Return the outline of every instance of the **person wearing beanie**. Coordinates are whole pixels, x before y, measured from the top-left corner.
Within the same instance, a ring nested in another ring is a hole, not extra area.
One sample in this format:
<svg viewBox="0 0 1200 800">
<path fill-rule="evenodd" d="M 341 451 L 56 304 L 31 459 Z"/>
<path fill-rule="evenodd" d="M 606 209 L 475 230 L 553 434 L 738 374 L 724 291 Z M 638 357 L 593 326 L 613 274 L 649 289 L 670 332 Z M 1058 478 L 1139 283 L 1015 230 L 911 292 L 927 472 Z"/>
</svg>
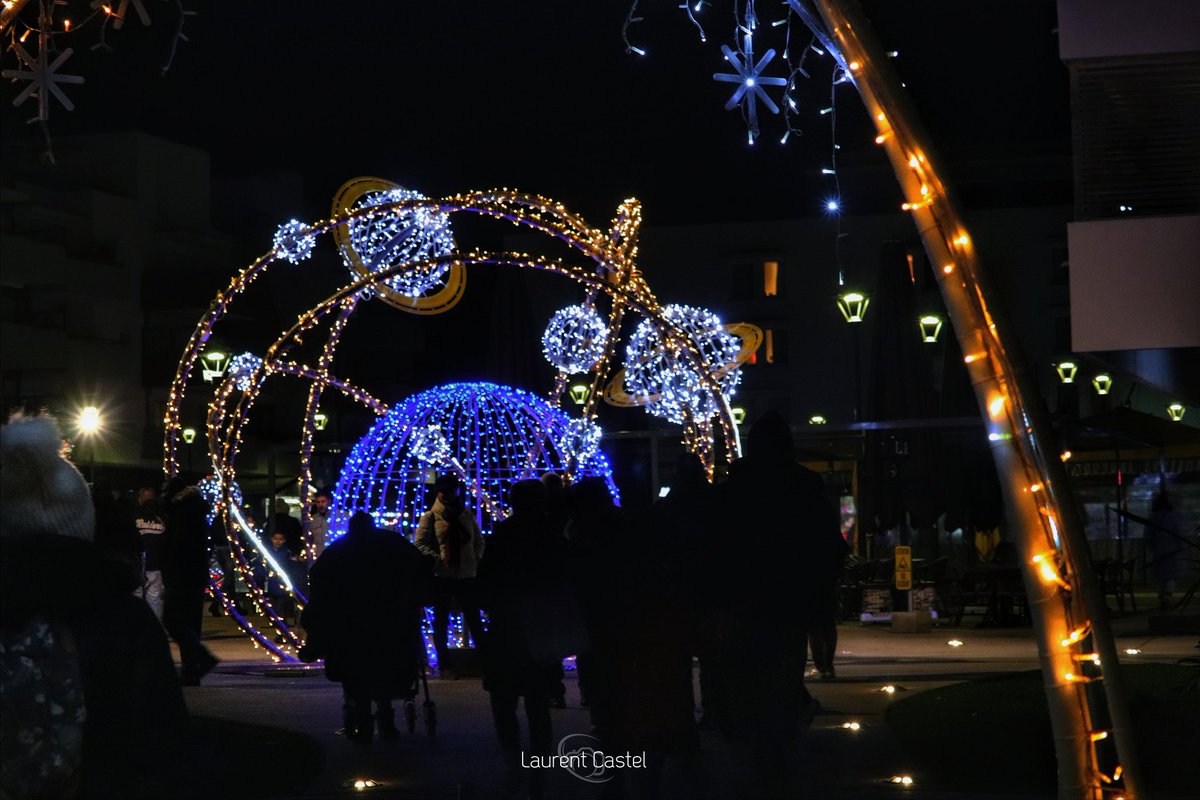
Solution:
<svg viewBox="0 0 1200 800">
<path fill-rule="evenodd" d="M 15 415 L 0 431 L 0 590 L 3 643 L 0 653 L 0 674 L 6 712 L 0 717 L 3 796 L 49 796 L 141 798 L 183 796 L 175 790 L 186 722 L 186 710 L 166 639 L 154 614 L 133 592 L 135 585 L 129 570 L 93 544 L 94 511 L 87 485 L 78 470 L 62 456 L 63 439 L 51 417 Z"/>
</svg>

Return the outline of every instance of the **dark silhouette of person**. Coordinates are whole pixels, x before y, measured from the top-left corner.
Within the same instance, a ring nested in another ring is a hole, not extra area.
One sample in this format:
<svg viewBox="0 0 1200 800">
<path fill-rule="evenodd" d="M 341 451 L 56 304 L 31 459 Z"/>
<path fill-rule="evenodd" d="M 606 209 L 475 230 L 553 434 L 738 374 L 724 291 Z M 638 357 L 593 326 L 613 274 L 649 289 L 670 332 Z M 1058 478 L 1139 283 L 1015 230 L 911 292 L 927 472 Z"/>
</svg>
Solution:
<svg viewBox="0 0 1200 800">
<path fill-rule="evenodd" d="M 1183 570 L 1184 560 L 1183 556 L 1189 545 L 1186 523 L 1174 510 L 1168 492 L 1164 490 L 1155 494 L 1152 500 L 1150 518 L 1144 526 L 1144 539 L 1149 559 L 1149 563 L 1158 587 L 1160 610 L 1169 610 L 1174 602 L 1173 594 Z"/>
<path fill-rule="evenodd" d="M 360 511 L 351 516 L 346 535 L 326 547 L 313 565 L 310 575 L 310 596 L 301 618 L 309 637 L 300 657 L 308 661 L 324 658 L 326 678 L 343 686 L 346 736 L 357 743 L 370 744 L 376 724 L 383 739 L 397 736 L 391 700 L 399 697 L 412 698 L 423 658 L 418 588 L 425 563 L 417 549 L 401 534 L 377 529 L 370 514 Z"/>
<path fill-rule="evenodd" d="M 186 773 L 186 710 L 165 634 L 151 609 L 133 593 L 137 583 L 127 567 L 93 543 L 93 505 L 82 475 L 60 454 L 62 439 L 52 418 L 15 416 L 0 431 L 0 536 L 3 542 L 0 577 L 3 642 L 0 652 L 3 701 L 3 796 L 8 797 L 154 798 L 203 796 Z"/>
<path fill-rule="evenodd" d="M 555 472 L 551 471 L 541 475 L 540 480 L 545 487 L 547 495 L 546 514 L 550 521 L 551 529 L 560 540 L 565 544 L 565 528 L 568 521 L 566 489 L 562 476 Z M 551 701 L 551 709 L 566 709 L 566 686 L 563 679 L 565 674 L 561 662 L 559 662 L 556 675 L 556 689 Z"/>
<path fill-rule="evenodd" d="M 633 638 L 631 621 L 639 612 L 634 594 L 630 591 L 634 578 L 631 554 L 635 553 L 628 519 L 614 503 L 605 480 L 599 477 L 586 477 L 571 486 L 568 492 L 569 522 L 566 529 L 569 573 L 577 594 L 591 649 L 577 654 L 577 671 L 581 700 L 589 709 L 595 735 L 604 743 L 605 752 L 616 752 L 631 747 L 630 667 Z"/>
<path fill-rule="evenodd" d="M 712 547 L 714 496 L 700 457 L 686 451 L 677 458 L 669 493 L 653 505 L 643 526 L 636 525 L 637 553 L 636 604 L 647 612 L 634 617 L 636 665 L 631 671 L 634 747 L 647 753 L 646 769 L 638 773 L 640 796 L 656 796 L 661 772 L 668 756 L 685 760 L 684 774 L 696 779 L 699 773 L 694 761 L 699 749 L 692 671 L 693 655 L 705 653 L 702 635 L 710 577 L 705 573 L 705 555 Z M 693 793 L 700 793 L 700 787 L 693 785 Z"/>
<path fill-rule="evenodd" d="M 540 480 L 517 481 L 509 492 L 510 517 L 497 523 L 479 569 L 480 597 L 489 617 L 489 628 L 486 635 L 484 685 L 490 696 L 494 724 L 507 766 L 506 791 L 513 794 L 519 786 L 521 746 L 516 711 L 519 698 L 523 698 L 531 753 L 542 756 L 552 754 L 550 704 L 557 693 L 563 658 L 578 649 L 584 630 L 577 603 L 568 584 L 565 542 L 546 513 L 548 491 Z M 529 797 L 540 798 L 544 791 L 544 772 L 536 769 L 530 773 Z"/>
<path fill-rule="evenodd" d="M 130 572 L 140 585 L 143 578 L 143 545 L 133 515 L 124 509 L 114 496 L 111 485 L 106 479 L 98 478 L 92 483 L 91 492 L 95 515 L 95 532 L 94 541 L 97 547 L 110 555 Z"/>
<path fill-rule="evenodd" d="M 421 516 L 414 538 L 414 544 L 425 555 L 433 558 L 434 580 L 429 584 L 434 597 L 434 613 L 433 626 L 439 674 L 443 679 L 453 679 L 455 675 L 449 663 L 447 642 L 448 620 L 451 609 L 456 603 L 462 613 L 465 626 L 478 646 L 482 639 L 482 626 L 475 583 L 478 565 L 484 551 L 484 541 L 475 518 L 464 505 L 460 483 L 455 475 L 443 475 L 438 478 L 435 487 L 435 499 L 429 510 Z"/>
<path fill-rule="evenodd" d="M 201 642 L 201 627 L 205 592 L 209 582 L 208 505 L 195 485 L 189 485 L 182 477 L 176 476 L 166 480 L 163 489 L 165 525 L 163 536 L 164 542 L 163 582 L 164 586 L 163 625 L 179 647 L 182 665 L 181 678 L 184 685 L 195 686 L 219 661 Z"/>
<path fill-rule="evenodd" d="M 748 434 L 745 456 L 732 464 L 721 496 L 724 536 L 744 555 L 726 575 L 722 614 L 724 628 L 721 646 L 722 699 L 724 718 L 752 736 L 759 763 L 764 795 L 787 793 L 790 782 L 791 749 L 800 726 L 810 722 L 817 705 L 803 684 L 809 632 L 819 628 L 825 642 L 818 647 L 831 656 L 826 623 L 834 583 L 845 554 L 838 513 L 819 475 L 796 463 L 791 433 L 784 418 L 772 410 L 759 419 Z"/>
</svg>

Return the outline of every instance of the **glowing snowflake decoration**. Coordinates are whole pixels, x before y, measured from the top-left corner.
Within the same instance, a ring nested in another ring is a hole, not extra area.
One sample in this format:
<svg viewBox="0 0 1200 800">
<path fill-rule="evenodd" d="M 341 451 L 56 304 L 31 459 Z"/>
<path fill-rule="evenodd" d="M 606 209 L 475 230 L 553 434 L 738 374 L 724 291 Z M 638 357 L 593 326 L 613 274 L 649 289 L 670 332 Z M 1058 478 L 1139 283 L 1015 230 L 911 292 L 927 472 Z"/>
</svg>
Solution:
<svg viewBox="0 0 1200 800">
<path fill-rule="evenodd" d="M 602 433 L 600 428 L 588 419 L 578 418 L 570 421 L 558 442 L 560 450 L 563 454 L 573 457 L 578 465 L 589 465 L 598 452 Z"/>
<path fill-rule="evenodd" d="M 597 312 L 582 305 L 572 305 L 559 310 L 553 315 L 542 337 L 543 352 L 550 364 L 569 374 L 588 372 L 603 356 L 609 333 L 608 328 Z"/>
<path fill-rule="evenodd" d="M 262 367 L 263 360 L 251 353 L 245 352 L 231 358 L 227 370 L 227 375 L 234 380 L 234 385 L 239 391 L 246 392 L 253 386 L 255 373 Z"/>
<path fill-rule="evenodd" d="M 417 265 L 421 261 L 447 255 L 455 249 L 448 213 L 426 208 L 418 208 L 377 214 L 353 220 L 348 225 L 349 238 L 354 251 L 368 272 L 378 272 L 410 262 L 414 267 L 388 280 L 385 284 L 398 294 L 409 297 L 419 297 L 439 287 L 449 268 L 449 264 Z M 370 193 L 359 201 L 358 208 L 372 208 L 401 201 L 427 199 L 421 193 L 400 188 Z"/>
<path fill-rule="evenodd" d="M 750 134 L 751 145 L 759 132 L 756 100 L 761 100 L 772 113 L 779 114 L 779 108 L 770 98 L 762 87 L 766 85 L 775 86 L 787 86 L 789 80 L 782 78 L 765 77 L 761 74 L 776 53 L 774 49 L 769 49 L 756 64 L 754 64 L 753 37 L 748 31 L 744 37 L 743 53 L 739 54 L 726 45 L 722 45 L 721 49 L 726 59 L 732 66 L 737 74 L 723 73 L 714 74 L 714 80 L 740 84 L 724 107 L 729 111 L 739 104 L 743 105 Z"/>
<path fill-rule="evenodd" d="M 670 344 L 663 341 L 655 324 L 647 319 L 638 325 L 630 339 L 626 352 L 625 367 L 625 387 L 628 394 L 653 399 L 646 406 L 648 412 L 676 423 L 684 423 L 689 416 L 696 420 L 706 420 L 715 415 L 721 407 L 718 399 L 703 381 L 701 373 L 694 367 L 678 342 Z M 711 311 L 682 305 L 669 305 L 663 308 L 664 316 L 684 330 L 716 377 L 725 397 L 732 396 L 740 380 L 740 370 L 736 368 L 741 348 L 740 338 L 726 331 L 719 317 Z"/>
<path fill-rule="evenodd" d="M 316 237 L 309 226 L 293 218 L 292 220 L 279 226 L 273 238 L 273 247 L 280 257 L 293 264 L 297 264 L 311 257 L 316 245 Z"/>
<path fill-rule="evenodd" d="M 434 424 L 426 427 L 414 429 L 409 442 L 409 449 L 413 456 L 422 461 L 434 466 L 447 464 L 453 458 L 453 453 L 449 443 L 439 427 Z"/>
</svg>

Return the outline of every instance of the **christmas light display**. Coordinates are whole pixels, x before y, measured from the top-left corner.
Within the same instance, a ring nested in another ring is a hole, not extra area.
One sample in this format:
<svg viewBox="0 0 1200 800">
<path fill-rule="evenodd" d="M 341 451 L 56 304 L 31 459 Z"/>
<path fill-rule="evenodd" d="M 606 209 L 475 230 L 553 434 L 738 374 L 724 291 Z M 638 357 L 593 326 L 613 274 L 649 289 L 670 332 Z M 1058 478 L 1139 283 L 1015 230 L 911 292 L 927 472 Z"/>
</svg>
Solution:
<svg viewBox="0 0 1200 800">
<path fill-rule="evenodd" d="M 569 306 L 559 310 L 553 315 L 542 337 L 543 352 L 548 362 L 568 375 L 588 372 L 602 359 L 610 331 L 598 313 L 586 304 Z"/>
<path fill-rule="evenodd" d="M 248 391 L 253 383 L 255 374 L 262 368 L 263 360 L 251 353 L 247 352 L 235 356 L 230 360 L 225 374 L 233 379 L 235 388 L 243 392 Z"/>
<path fill-rule="evenodd" d="M 648 412 L 680 424 L 690 419 L 708 420 L 719 411 L 719 398 L 697 374 L 693 365 L 679 356 L 684 344 L 680 339 L 664 339 L 657 326 L 648 319 L 639 324 L 630 338 L 626 351 L 624 379 L 626 390 L 632 397 L 644 399 Z M 703 361 L 718 381 L 721 394 L 731 398 L 740 380 L 739 358 L 741 340 L 727 331 L 717 315 L 707 310 L 681 305 L 667 305 L 663 314 L 681 328 L 700 351 Z"/>
<path fill-rule="evenodd" d="M 347 265 L 354 274 L 364 267 L 370 272 L 377 272 L 399 264 L 410 266 L 385 284 L 398 294 L 407 297 L 416 297 L 429 293 L 443 283 L 449 265 L 433 260 L 454 251 L 454 243 L 447 214 L 425 206 L 415 206 L 395 213 L 376 213 L 357 218 L 349 223 L 349 236 L 356 258 L 347 258 Z M 359 209 L 374 209 L 397 202 L 426 199 L 420 193 L 398 187 L 366 194 L 359 199 Z"/>
<path fill-rule="evenodd" d="M 1023 557 L 1023 575 L 1036 633 L 1058 764 L 1059 796 L 1065 800 L 1138 799 L 1142 783 L 1114 642 L 1090 560 L 1090 551 L 1061 463 L 1069 457 L 1046 446 L 1048 425 L 1017 352 L 1006 344 L 1011 334 L 1000 319 L 977 252 L 938 170 L 903 87 L 886 62 L 896 54 L 880 47 L 859 4 L 851 0 L 786 0 L 788 7 L 813 34 L 814 44 L 835 59 L 833 85 L 850 84 L 858 91 L 876 128 L 875 143 L 884 149 L 906 198 L 901 210 L 911 213 L 930 259 L 977 396 L 1010 515 L 1009 522 Z M 740 32 L 750 39 L 757 24 L 753 0 L 733 4 Z M 827 201 L 830 212 L 839 213 L 840 191 Z M 835 163 L 821 171 L 836 178 Z M 908 775 L 892 779 L 908 785 Z M 839 285 L 845 284 L 839 263 Z"/>
<path fill-rule="evenodd" d="M 421 516 L 433 502 L 430 475 L 435 472 L 456 472 L 466 488 L 465 501 L 486 534 L 497 517 L 507 517 L 506 490 L 518 480 L 536 478 L 548 471 L 564 473 L 570 461 L 577 460 L 576 476 L 603 476 L 616 498 L 609 462 L 597 448 L 600 430 L 585 420 L 572 420 L 566 413 L 526 391 L 490 382 L 448 384 L 422 392 L 396 405 L 358 441 L 347 458 L 335 488 L 329 535 L 331 541 L 343 535 L 351 515 L 362 510 L 411 537 Z M 588 423 L 582 438 L 587 440 L 587 453 L 574 453 L 563 448 L 572 443 L 580 422 Z"/>
<path fill-rule="evenodd" d="M 274 236 L 273 243 L 274 248 L 282 258 L 295 265 L 311 257 L 316 245 L 316 237 L 305 224 L 297 220 L 293 219 L 278 228 Z"/>
<path fill-rule="evenodd" d="M 302 640 L 274 608 L 264 580 L 277 580 L 299 607 L 305 603 L 304 586 L 293 585 L 231 498 L 246 431 L 265 386 L 282 377 L 308 381 L 308 397 L 300 427 L 300 496 L 310 492 L 320 399 L 330 388 L 381 417 L 379 431 L 388 430 L 387 422 L 422 406 L 413 397 L 395 409 L 333 373 L 337 349 L 360 301 L 376 296 L 408 314 L 444 314 L 463 296 L 467 266 L 484 265 L 532 269 L 567 277 L 585 288 L 583 307 L 598 315 L 599 301 L 606 301 L 608 316 L 601 332 L 591 319 L 583 325 L 594 333 L 585 345 L 583 332 L 570 345 L 579 352 L 593 346 L 600 356 L 587 368 L 590 386 L 574 420 L 559 407 L 567 373 L 560 371 L 550 403 L 512 388 L 469 391 L 444 387 L 434 410 L 424 401 L 427 417 L 398 434 L 409 447 L 402 470 L 414 489 L 398 504 L 399 494 L 371 496 L 369 476 L 352 486 L 350 477 L 334 504 L 336 533 L 355 508 L 368 509 L 380 525 L 409 533 L 426 498 L 424 481 L 430 472 L 451 472 L 462 480 L 485 527 L 505 515 L 503 488 L 510 481 L 556 468 L 570 481 L 582 475 L 608 475 L 608 464 L 597 448 L 596 402 L 621 397 L 621 369 L 612 374 L 612 363 L 624 313 L 631 312 L 652 323 L 677 359 L 710 393 L 717 416 L 685 422 L 683 440 L 711 468 L 718 455 L 730 461 L 740 453 L 738 434 L 721 383 L 729 371 L 750 357 L 761 338 L 760 330 L 746 323 L 728 327 L 740 347 L 732 358 L 709 363 L 715 351 L 703 339 L 692 341 L 700 328 L 660 306 L 635 263 L 641 214 L 636 200 L 622 202 L 608 231 L 594 229 L 554 200 L 502 189 L 429 199 L 376 177 L 350 180 L 335 195 L 332 218 L 312 223 L 289 223 L 268 252 L 237 274 L 212 302 L 187 343 L 170 390 L 164 422 L 164 472 L 176 474 L 181 406 L 213 332 L 249 286 L 274 265 L 301 254 L 296 241 L 332 233 L 353 279 L 304 312 L 274 340 L 233 359 L 208 404 L 207 442 L 235 571 L 246 584 L 255 615 L 240 615 L 216 585 L 210 589 L 254 642 L 279 660 L 293 660 Z M 464 212 L 507 221 L 554 237 L 590 260 L 591 266 L 519 252 L 450 251 L 449 215 Z M 462 420 L 476 413 L 487 433 L 474 434 L 444 415 L 455 391 L 466 397 Z M 299 347 L 319 352 L 315 364 L 300 363 L 292 354 Z M 348 467 L 367 458 L 362 441 L 347 461 Z M 317 543 L 309 542 L 308 557 L 315 557 Z"/>
</svg>

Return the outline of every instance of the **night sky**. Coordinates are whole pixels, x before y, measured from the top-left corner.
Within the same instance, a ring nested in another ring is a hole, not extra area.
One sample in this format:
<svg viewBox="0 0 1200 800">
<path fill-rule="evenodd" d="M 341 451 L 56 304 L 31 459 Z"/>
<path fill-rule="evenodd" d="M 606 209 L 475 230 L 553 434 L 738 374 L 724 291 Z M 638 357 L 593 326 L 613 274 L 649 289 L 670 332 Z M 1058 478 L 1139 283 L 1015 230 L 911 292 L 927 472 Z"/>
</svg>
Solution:
<svg viewBox="0 0 1200 800">
<path fill-rule="evenodd" d="M 819 214 L 833 183 L 819 171 L 830 162 L 830 128 L 818 110 L 828 105 L 830 58 L 810 58 L 811 79 L 800 90 L 802 135 L 781 146 L 782 119 L 764 114 L 762 139 L 751 149 L 739 114 L 722 108 L 732 86 L 712 81 L 712 72 L 727 71 L 718 47 L 734 39 L 731 5 L 718 1 L 700 14 L 709 38 L 705 44 L 674 1 L 646 0 L 629 35 L 648 55 L 626 55 L 620 33 L 628 7 L 624 3 L 539 0 L 519 3 L 452 2 L 327 4 L 265 2 L 222 7 L 197 2 L 173 65 L 164 78 L 160 74 L 174 22 L 170 4 L 148 3 L 155 24 L 146 30 L 135 20 L 108 36 L 115 53 L 87 52 L 94 33 L 79 33 L 69 71 L 85 74 L 88 85 L 65 87 L 78 109 L 52 109 L 51 132 L 56 137 L 89 130 L 140 129 L 210 151 L 218 175 L 287 169 L 304 177 L 307 207 L 296 213 L 311 218 L 323 215 L 336 188 L 347 178 L 372 173 L 433 195 L 500 185 L 553 196 L 601 227 L 624 196 L 642 198 L 648 224 L 787 218 Z M 877 1 L 865 4 L 881 43 L 901 53 L 895 63 L 954 178 L 954 166 L 986 159 L 1068 155 L 1069 115 L 1066 69 L 1058 60 L 1053 2 Z M 854 91 L 848 84 L 839 87 L 838 123 L 844 198 L 849 212 L 893 210 L 900 197 Z M 31 104 L 4 113 L 4 135 L 28 134 Z M 759 52 L 782 41 L 781 27 L 760 37 Z M 760 17 L 783 16 L 775 3 L 759 3 Z M 810 38 L 796 21 L 793 48 Z M 784 75 L 778 59 L 767 74 Z"/>
</svg>

